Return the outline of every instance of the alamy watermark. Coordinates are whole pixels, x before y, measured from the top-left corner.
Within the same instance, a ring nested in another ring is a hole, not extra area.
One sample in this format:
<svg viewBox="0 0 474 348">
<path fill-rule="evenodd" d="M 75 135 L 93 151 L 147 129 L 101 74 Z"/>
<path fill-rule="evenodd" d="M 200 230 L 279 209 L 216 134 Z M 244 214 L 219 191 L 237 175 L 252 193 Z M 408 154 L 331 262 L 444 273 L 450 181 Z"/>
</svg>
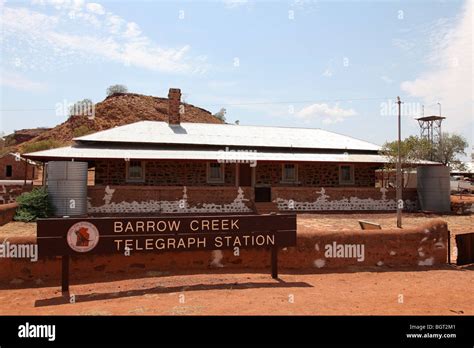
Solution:
<svg viewBox="0 0 474 348">
<path fill-rule="evenodd" d="M 90 99 L 85 99 L 81 101 L 74 102 L 70 102 L 65 99 L 63 101 L 55 104 L 55 115 L 63 118 L 67 118 L 71 116 L 82 116 L 86 117 L 91 120 L 95 118 L 95 105 Z"/>
<path fill-rule="evenodd" d="M 339 244 L 335 241 L 331 244 L 326 244 L 325 247 L 325 254 L 324 254 L 326 258 L 355 258 L 359 262 L 363 262 L 365 259 L 365 248 L 364 244 Z"/>
<path fill-rule="evenodd" d="M 401 115 L 406 116 L 421 116 L 422 112 L 422 104 L 418 102 L 403 102 L 401 105 Z M 394 100 L 387 100 L 387 101 L 380 103 L 380 112 L 381 116 L 398 116 L 398 103 Z"/>
<path fill-rule="evenodd" d="M 230 149 L 229 147 L 225 147 L 225 149 L 218 150 L 218 160 L 217 158 L 218 163 L 249 163 L 251 167 L 256 167 L 257 163 L 257 150 L 245 149 Z"/>
<path fill-rule="evenodd" d="M 32 262 L 36 262 L 38 259 L 38 248 L 37 244 L 21 244 L 9 243 L 8 241 L 4 241 L 0 246 L 0 258 L 29 258 Z"/>
</svg>

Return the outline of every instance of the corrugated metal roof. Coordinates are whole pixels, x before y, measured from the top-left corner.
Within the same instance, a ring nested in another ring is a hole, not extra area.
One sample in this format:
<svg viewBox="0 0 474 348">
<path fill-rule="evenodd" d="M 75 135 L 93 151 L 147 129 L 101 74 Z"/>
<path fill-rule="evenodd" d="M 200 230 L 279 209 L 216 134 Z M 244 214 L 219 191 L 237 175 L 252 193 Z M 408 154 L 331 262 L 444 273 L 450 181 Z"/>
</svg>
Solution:
<svg viewBox="0 0 474 348">
<path fill-rule="evenodd" d="M 177 144 L 258 147 L 336 149 L 379 151 L 380 147 L 374 144 L 347 136 L 319 129 L 257 126 L 249 126 L 226 124 L 188 123 L 182 123 L 178 126 L 170 126 L 167 122 L 151 121 L 142 121 L 106 130 L 74 139 L 80 142 L 87 142 L 91 141 L 100 142 L 152 143 L 157 144 Z"/>
<path fill-rule="evenodd" d="M 28 154 L 29 158 L 48 159 L 48 160 L 65 158 L 86 159 L 162 159 L 189 160 L 215 160 L 230 161 L 234 160 L 243 161 L 297 161 L 320 162 L 354 162 L 377 163 L 386 163 L 386 158 L 382 156 L 373 154 L 338 154 L 283 152 L 242 152 L 227 152 L 220 150 L 198 150 L 176 149 L 131 149 L 123 146 L 119 147 L 110 148 L 102 147 L 94 147 L 90 146 L 84 147 L 67 147 L 41 151 Z"/>
</svg>

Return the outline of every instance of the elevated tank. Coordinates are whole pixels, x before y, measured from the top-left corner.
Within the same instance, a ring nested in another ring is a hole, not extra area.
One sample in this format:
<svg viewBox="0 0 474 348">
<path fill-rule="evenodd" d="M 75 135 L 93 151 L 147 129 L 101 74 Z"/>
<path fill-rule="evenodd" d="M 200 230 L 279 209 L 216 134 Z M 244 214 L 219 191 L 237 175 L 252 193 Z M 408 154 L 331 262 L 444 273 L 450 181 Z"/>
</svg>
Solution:
<svg viewBox="0 0 474 348">
<path fill-rule="evenodd" d="M 88 162 L 52 161 L 47 164 L 47 187 L 49 196 L 54 207 L 54 216 L 77 216 L 87 214 L 87 186 Z"/>
<path fill-rule="evenodd" d="M 417 186 L 418 198 L 421 210 L 440 213 L 450 212 L 451 208 L 450 203 L 450 176 L 449 167 L 441 165 L 437 166 L 421 166 L 417 168 Z"/>
</svg>

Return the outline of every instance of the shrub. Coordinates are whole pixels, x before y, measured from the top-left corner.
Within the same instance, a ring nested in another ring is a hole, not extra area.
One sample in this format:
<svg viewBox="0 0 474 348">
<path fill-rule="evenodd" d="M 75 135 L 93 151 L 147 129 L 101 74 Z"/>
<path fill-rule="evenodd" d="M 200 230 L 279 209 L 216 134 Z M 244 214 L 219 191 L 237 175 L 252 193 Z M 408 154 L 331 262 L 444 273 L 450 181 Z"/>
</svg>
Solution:
<svg viewBox="0 0 474 348">
<path fill-rule="evenodd" d="M 53 211 L 53 208 L 49 199 L 47 191 L 45 187 L 35 188 L 32 191 L 21 194 L 16 200 L 19 205 L 17 209 L 16 214 L 14 220 L 18 221 L 29 222 L 34 221 L 38 218 L 45 218 L 51 215 Z"/>
<path fill-rule="evenodd" d="M 74 128 L 73 135 L 75 137 L 80 137 L 89 134 L 93 132 L 93 130 L 92 130 L 85 125 L 82 125 L 75 129 Z"/>
<path fill-rule="evenodd" d="M 106 92 L 108 97 L 116 93 L 127 93 L 128 91 L 127 87 L 123 85 L 117 84 L 108 87 Z"/>
<path fill-rule="evenodd" d="M 45 150 L 46 150 L 63 146 L 62 145 L 62 143 L 56 140 L 52 139 L 46 139 L 48 140 L 44 140 L 38 141 L 23 145 L 22 149 L 23 153 L 27 153 Z"/>
</svg>

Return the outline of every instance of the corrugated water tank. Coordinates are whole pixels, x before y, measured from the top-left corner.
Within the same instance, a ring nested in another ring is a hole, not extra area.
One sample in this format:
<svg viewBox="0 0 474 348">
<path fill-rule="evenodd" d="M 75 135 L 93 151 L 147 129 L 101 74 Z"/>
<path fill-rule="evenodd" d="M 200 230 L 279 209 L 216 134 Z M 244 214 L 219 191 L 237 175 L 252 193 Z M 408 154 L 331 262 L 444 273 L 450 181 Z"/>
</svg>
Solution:
<svg viewBox="0 0 474 348">
<path fill-rule="evenodd" d="M 451 208 L 450 203 L 450 174 L 449 167 L 442 165 L 437 166 L 421 166 L 417 168 L 417 185 L 418 197 L 421 210 L 440 213 L 450 212 Z"/>
<path fill-rule="evenodd" d="M 49 161 L 47 167 L 47 187 L 49 196 L 54 207 L 54 216 L 77 216 L 87 214 L 87 186 L 88 162 L 58 161 Z"/>
</svg>

